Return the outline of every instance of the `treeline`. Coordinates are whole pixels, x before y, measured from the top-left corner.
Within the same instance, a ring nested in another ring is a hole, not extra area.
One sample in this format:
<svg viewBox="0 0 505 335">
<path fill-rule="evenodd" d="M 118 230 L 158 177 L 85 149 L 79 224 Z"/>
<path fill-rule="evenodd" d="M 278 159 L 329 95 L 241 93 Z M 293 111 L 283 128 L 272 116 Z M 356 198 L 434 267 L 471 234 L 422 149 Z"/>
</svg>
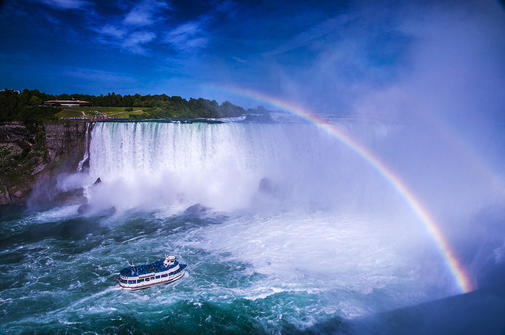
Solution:
<svg viewBox="0 0 505 335">
<path fill-rule="evenodd" d="M 47 97 L 48 95 L 36 91 L 25 90 L 22 92 L 11 90 L 2 90 L 0 93 L 0 122 L 5 121 L 21 121 L 25 123 L 41 122 L 55 120 L 59 109 L 55 108 L 42 106 L 43 102 Z"/>
<path fill-rule="evenodd" d="M 179 96 L 169 96 L 165 94 L 157 95 L 124 95 L 112 93 L 97 96 L 80 94 L 67 94 L 53 95 L 34 90 L 25 89 L 21 92 L 10 90 L 1 90 L 0 95 L 0 121 L 18 120 L 23 121 L 47 121 L 55 119 L 55 115 L 61 109 L 42 106 L 45 100 L 82 100 L 89 101 L 92 106 L 109 107 L 146 107 L 146 113 L 142 118 L 208 118 L 231 117 L 243 115 L 246 110 L 227 101 L 219 105 L 216 101 L 200 98 L 187 100 Z"/>
<path fill-rule="evenodd" d="M 165 94 L 157 95 L 142 95 L 138 94 L 132 95 L 124 95 L 112 93 L 105 95 L 101 95 L 97 96 L 77 94 L 71 95 L 64 94 L 56 96 L 54 99 L 58 99 L 65 100 L 72 99 L 89 101 L 93 106 L 110 107 L 144 107 L 153 108 L 147 111 L 150 117 L 157 118 L 208 118 L 231 117 L 243 115 L 245 111 L 243 108 L 226 101 L 220 105 L 214 100 L 202 99 L 204 98 L 195 99 L 191 98 L 187 100 L 179 96 L 169 96 Z"/>
</svg>

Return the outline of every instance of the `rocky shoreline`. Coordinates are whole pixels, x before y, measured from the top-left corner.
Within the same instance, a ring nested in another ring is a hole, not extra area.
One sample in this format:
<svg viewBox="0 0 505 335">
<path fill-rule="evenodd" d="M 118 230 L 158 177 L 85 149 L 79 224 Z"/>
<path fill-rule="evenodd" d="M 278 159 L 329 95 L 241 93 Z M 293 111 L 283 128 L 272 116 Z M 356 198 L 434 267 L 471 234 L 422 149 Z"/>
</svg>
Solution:
<svg viewBox="0 0 505 335">
<path fill-rule="evenodd" d="M 58 174 L 75 172 L 86 151 L 93 123 L 83 122 L 50 123 L 40 124 L 24 124 L 17 122 L 0 123 L 0 205 L 24 204 L 28 201 L 49 200 L 57 196 L 56 183 Z"/>
</svg>

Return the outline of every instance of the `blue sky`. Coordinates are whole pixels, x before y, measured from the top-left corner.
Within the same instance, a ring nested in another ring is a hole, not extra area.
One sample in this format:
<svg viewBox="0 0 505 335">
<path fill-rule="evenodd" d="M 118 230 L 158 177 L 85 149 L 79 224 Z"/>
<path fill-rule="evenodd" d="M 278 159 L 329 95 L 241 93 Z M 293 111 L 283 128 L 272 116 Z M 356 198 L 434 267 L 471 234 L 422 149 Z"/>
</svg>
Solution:
<svg viewBox="0 0 505 335">
<path fill-rule="evenodd" d="M 222 85 L 241 86 L 277 95 L 310 97 L 316 95 L 322 99 L 333 100 L 345 91 L 345 95 L 353 95 L 348 89 L 352 84 L 365 82 L 369 85 L 383 85 L 394 80 L 399 70 L 409 65 L 406 59 L 413 39 L 402 27 L 402 16 L 418 12 L 409 6 L 400 6 L 394 1 L 371 4 L 366 1 L 244 1 L 222 0 L 200 1 L 187 0 L 181 1 L 151 0 L 132 1 L 54 0 L 7 0 L 0 3 L 0 36 L 2 47 L 0 51 L 0 86 L 19 89 L 34 88 L 51 93 L 82 93 L 97 94 L 111 92 L 126 94 L 140 93 L 147 94 L 163 93 L 188 97 L 204 97 L 222 100 L 230 98 L 229 93 L 216 88 Z M 300 83 L 311 84 L 300 88 Z"/>
<path fill-rule="evenodd" d="M 209 85 L 232 84 L 275 92 L 279 83 L 276 77 L 280 73 L 292 73 L 311 66 L 321 52 L 338 38 L 339 28 L 349 30 L 355 19 L 347 16 L 351 4 L 345 1 L 319 2 L 315 5 L 305 1 L 187 1 L 146 0 L 136 1 L 45 0 L 4 1 L 0 13 L 2 49 L 0 53 L 1 86 L 12 88 L 35 88 L 52 93 L 77 92 L 97 94 L 112 91 L 120 93 L 166 93 L 172 95 L 192 96 L 205 93 Z M 385 55 L 375 55 L 380 62 Z"/>
</svg>

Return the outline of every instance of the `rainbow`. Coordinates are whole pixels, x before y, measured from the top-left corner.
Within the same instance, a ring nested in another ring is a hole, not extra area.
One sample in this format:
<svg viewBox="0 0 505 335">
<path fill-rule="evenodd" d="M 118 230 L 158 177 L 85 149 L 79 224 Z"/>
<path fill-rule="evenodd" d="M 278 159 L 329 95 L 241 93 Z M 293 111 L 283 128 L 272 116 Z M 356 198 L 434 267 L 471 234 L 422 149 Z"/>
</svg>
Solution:
<svg viewBox="0 0 505 335">
<path fill-rule="evenodd" d="M 397 175 L 375 155 L 364 146 L 354 139 L 342 129 L 322 118 L 318 116 L 306 109 L 280 99 L 254 90 L 227 86 L 219 86 L 217 88 L 267 103 L 296 115 L 314 124 L 321 129 L 328 133 L 357 154 L 370 164 L 384 179 L 388 181 L 403 198 L 413 212 L 425 226 L 430 234 L 433 238 L 459 289 L 464 293 L 474 290 L 472 281 L 461 264 L 458 260 L 455 253 L 434 219 L 413 193 Z"/>
</svg>

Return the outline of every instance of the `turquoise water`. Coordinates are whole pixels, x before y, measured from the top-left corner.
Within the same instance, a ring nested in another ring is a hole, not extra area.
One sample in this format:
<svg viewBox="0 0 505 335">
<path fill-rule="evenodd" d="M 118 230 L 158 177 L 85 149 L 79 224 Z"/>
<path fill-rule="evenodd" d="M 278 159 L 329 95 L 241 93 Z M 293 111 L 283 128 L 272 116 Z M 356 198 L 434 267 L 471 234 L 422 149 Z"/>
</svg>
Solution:
<svg viewBox="0 0 505 335">
<path fill-rule="evenodd" d="M 79 215 L 79 205 L 58 205 L 44 210 L 4 208 L 0 221 L 0 333 L 269 333 L 323 332 L 353 333 L 353 322 L 404 306 L 408 306 L 460 293 L 454 280 L 429 233 L 391 186 L 354 153 L 324 132 L 306 124 L 175 124 L 155 123 L 102 123 L 93 127 L 89 152 L 89 169 L 59 178 L 57 187 L 64 191 L 82 187 L 89 209 L 86 215 Z M 121 290 L 114 279 L 129 262 L 140 264 L 160 260 L 164 254 L 176 255 L 180 262 L 188 265 L 186 275 L 175 283 L 132 292 Z M 348 125 L 349 129 L 380 152 L 398 129 L 366 124 L 362 126 Z M 414 180 L 421 186 L 430 185 L 419 175 Z M 92 186 L 99 176 L 102 183 Z"/>
<path fill-rule="evenodd" d="M 193 214 L 157 212 L 131 212 L 107 216 L 82 217 L 77 214 L 77 206 L 66 206 L 41 212 L 11 211 L 3 214 L 0 235 L 0 270 L 3 275 L 0 287 L 0 333 L 40 332 L 45 333 L 96 333 L 266 333 L 301 332 L 331 320 L 331 329 L 343 333 L 347 332 L 346 320 L 423 300 L 430 285 L 419 285 L 416 267 L 409 267 L 393 249 L 372 241 L 384 237 L 379 231 L 367 230 L 373 236 L 369 241 L 351 242 L 339 247 L 346 239 L 363 232 L 337 216 L 319 212 L 302 215 L 285 214 L 262 215 L 243 213 L 232 216 L 209 212 Z M 184 278 L 174 283 L 132 292 L 120 290 L 114 279 L 127 262 L 143 263 L 160 259 L 164 253 L 176 254 L 181 262 L 188 264 L 188 270 Z M 310 221 L 315 228 L 319 221 L 318 233 L 306 225 Z M 425 290 L 422 294 L 413 292 L 414 288 Z M 352 261 L 345 261 L 351 253 L 355 255 Z M 290 234 L 306 238 L 290 238 Z"/>
<path fill-rule="evenodd" d="M 247 263 L 227 260 L 226 255 L 211 254 L 194 245 L 198 239 L 186 238 L 187 246 L 175 240 L 197 228 L 218 223 L 222 217 L 203 219 L 180 216 L 158 219 L 145 213 L 141 217 L 136 215 L 116 219 L 94 217 L 84 218 L 71 215 L 75 208 L 62 208 L 46 213 L 27 214 L 15 213 L 5 219 L 1 227 L 1 248 L 0 261 L 3 278 L 0 288 L 0 323 L 2 332 L 34 330 L 44 332 L 68 331 L 117 332 L 149 332 L 156 331 L 173 333 L 200 332 L 204 326 L 208 331 L 247 332 L 263 332 L 269 329 L 289 326 L 291 322 L 282 320 L 282 314 L 305 318 L 298 309 L 317 303 L 317 296 L 305 293 L 280 293 L 257 301 L 241 297 L 240 292 L 264 280 L 264 276 L 251 269 Z M 181 256 L 180 260 L 191 265 L 185 278 L 175 283 L 134 292 L 121 291 L 113 280 L 119 270 L 126 265 L 126 260 L 147 261 L 160 256 L 167 250 Z"/>
</svg>

